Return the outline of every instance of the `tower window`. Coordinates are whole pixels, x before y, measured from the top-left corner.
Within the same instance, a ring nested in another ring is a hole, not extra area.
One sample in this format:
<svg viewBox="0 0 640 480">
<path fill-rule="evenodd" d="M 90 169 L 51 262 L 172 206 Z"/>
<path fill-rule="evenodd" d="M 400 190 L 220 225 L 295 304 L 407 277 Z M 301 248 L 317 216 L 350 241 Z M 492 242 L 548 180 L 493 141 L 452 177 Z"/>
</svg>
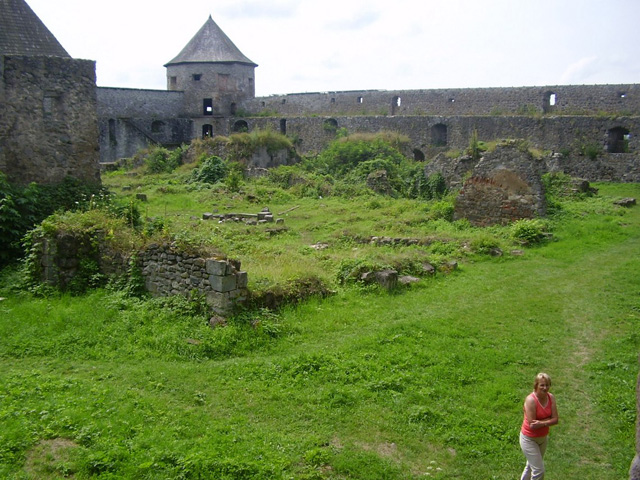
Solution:
<svg viewBox="0 0 640 480">
<path fill-rule="evenodd" d="M 213 135 L 213 126 L 210 124 L 204 124 L 202 128 L 202 138 L 212 137 Z"/>
<path fill-rule="evenodd" d="M 199 81 L 201 80 L 202 74 L 193 74 L 192 77 L 194 81 Z"/>
<path fill-rule="evenodd" d="M 213 115 L 213 102 L 211 98 L 207 98 L 203 99 L 203 115 Z"/>
<path fill-rule="evenodd" d="M 557 94 L 554 92 L 550 91 L 545 93 L 543 107 L 543 111 L 546 113 L 550 112 L 554 110 L 557 104 Z"/>
<path fill-rule="evenodd" d="M 177 78 L 176 76 L 173 76 L 169 77 L 169 89 L 171 90 L 175 90 L 177 87 Z"/>
</svg>

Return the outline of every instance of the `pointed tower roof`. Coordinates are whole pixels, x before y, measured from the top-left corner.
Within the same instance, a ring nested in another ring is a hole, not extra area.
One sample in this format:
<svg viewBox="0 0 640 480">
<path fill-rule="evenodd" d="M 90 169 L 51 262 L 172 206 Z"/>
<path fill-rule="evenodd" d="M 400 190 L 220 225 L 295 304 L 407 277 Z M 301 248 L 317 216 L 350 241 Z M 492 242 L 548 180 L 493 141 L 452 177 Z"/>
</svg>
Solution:
<svg viewBox="0 0 640 480">
<path fill-rule="evenodd" d="M 70 58 L 70 56 L 54 36 L 24 0 L 0 0 L 0 55 L 52 56 Z"/>
<path fill-rule="evenodd" d="M 205 23 L 179 54 L 164 66 L 186 63 L 240 63 L 253 66 L 258 66 L 245 56 L 234 44 L 213 20 L 210 15 L 208 19 Z"/>
</svg>

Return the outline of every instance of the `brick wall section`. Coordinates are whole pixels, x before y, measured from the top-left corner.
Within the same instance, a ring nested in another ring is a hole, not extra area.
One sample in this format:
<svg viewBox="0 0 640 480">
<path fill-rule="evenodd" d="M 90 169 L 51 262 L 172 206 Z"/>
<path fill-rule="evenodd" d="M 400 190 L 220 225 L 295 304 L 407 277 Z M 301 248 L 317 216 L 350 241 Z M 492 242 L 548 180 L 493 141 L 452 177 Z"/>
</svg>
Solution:
<svg viewBox="0 0 640 480">
<path fill-rule="evenodd" d="M 95 183 L 100 182 L 99 171 L 98 132 L 96 108 L 95 62 L 55 57 L 0 56 L 0 170 L 6 174 L 12 182 L 24 184 L 34 181 L 40 183 L 58 183 L 69 175 L 86 182 Z"/>
<path fill-rule="evenodd" d="M 143 277 L 146 289 L 154 296 L 189 295 L 194 291 L 205 296 L 207 302 L 214 312 L 223 315 L 232 313 L 236 305 L 243 303 L 248 297 L 248 273 L 240 270 L 240 262 L 221 258 L 206 258 L 182 252 L 170 245 L 160 245 L 154 244 L 137 253 L 136 260 Z M 60 233 L 41 239 L 39 248 L 42 279 L 46 283 L 65 289 L 80 270 L 83 260 L 94 260 L 99 266 L 100 272 L 110 277 L 122 275 L 128 270 L 130 257 L 114 250 L 104 241 L 93 242 L 88 236 Z"/>
</svg>

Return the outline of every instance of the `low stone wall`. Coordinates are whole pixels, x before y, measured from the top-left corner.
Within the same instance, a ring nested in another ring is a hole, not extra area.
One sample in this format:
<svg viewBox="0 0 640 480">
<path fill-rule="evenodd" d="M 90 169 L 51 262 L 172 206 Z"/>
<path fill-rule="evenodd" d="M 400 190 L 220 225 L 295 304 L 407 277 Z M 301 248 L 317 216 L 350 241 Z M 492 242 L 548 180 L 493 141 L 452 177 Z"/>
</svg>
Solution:
<svg viewBox="0 0 640 480">
<path fill-rule="evenodd" d="M 204 258 L 194 255 L 180 253 L 170 246 L 162 245 L 152 245 L 139 256 L 139 264 L 145 283 L 145 287 L 152 295 L 159 296 L 182 295 L 188 296 L 194 290 L 206 296 L 206 300 L 215 312 L 223 315 L 231 312 L 236 304 L 244 302 L 248 294 L 247 286 L 248 280 L 247 272 L 240 271 L 240 262 L 218 258 Z"/>
<path fill-rule="evenodd" d="M 127 272 L 133 259 L 143 278 L 146 289 L 154 296 L 191 295 L 194 291 L 204 296 L 213 311 L 221 315 L 231 314 L 236 306 L 245 302 L 248 296 L 248 273 L 241 271 L 241 262 L 222 258 L 206 258 L 180 251 L 176 246 L 152 244 L 134 255 L 127 256 L 115 251 L 103 240 L 96 241 L 94 237 L 64 233 L 41 239 L 39 251 L 42 281 L 64 289 L 69 288 L 74 278 L 87 275 L 87 265 L 92 265 L 91 271 L 98 269 L 101 274 L 110 277 L 122 276 Z"/>
</svg>

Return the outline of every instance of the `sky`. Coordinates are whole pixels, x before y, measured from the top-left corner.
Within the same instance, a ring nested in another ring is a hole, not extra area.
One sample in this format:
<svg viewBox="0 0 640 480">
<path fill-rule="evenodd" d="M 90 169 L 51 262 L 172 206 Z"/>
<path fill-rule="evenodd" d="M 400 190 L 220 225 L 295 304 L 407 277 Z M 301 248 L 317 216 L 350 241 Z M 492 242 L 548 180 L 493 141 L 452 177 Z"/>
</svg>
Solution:
<svg viewBox="0 0 640 480">
<path fill-rule="evenodd" d="M 182 0 L 25 0 L 72 57 L 95 60 L 98 86 L 157 89 L 166 89 L 166 70 L 163 66 L 177 55 L 210 16 L 247 57 L 257 64 L 255 84 L 257 96 L 289 93 L 364 90 L 392 90 L 446 88 L 640 83 L 640 27 L 640 0 Z"/>
</svg>

